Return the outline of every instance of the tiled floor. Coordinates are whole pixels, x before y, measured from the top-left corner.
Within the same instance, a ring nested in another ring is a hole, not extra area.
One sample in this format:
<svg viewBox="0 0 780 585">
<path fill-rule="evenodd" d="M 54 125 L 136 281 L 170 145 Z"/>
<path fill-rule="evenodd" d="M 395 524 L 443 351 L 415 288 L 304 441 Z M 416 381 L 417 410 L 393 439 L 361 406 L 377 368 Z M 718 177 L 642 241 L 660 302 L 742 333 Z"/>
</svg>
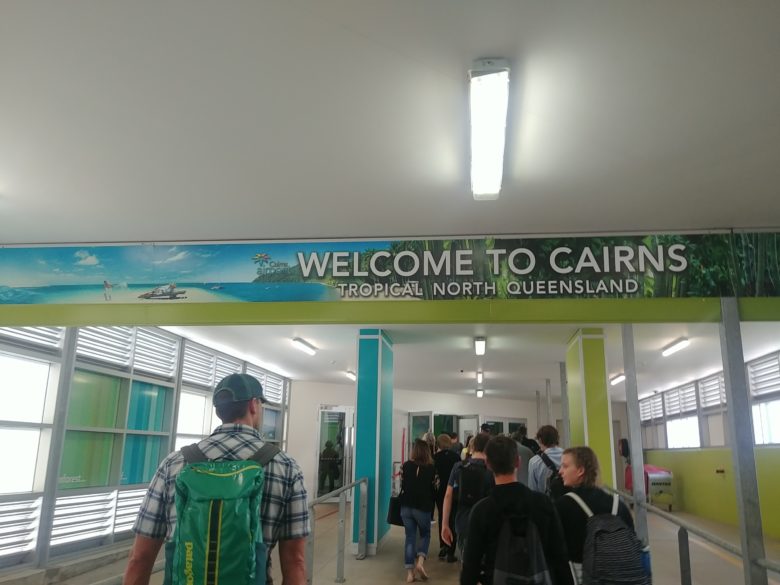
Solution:
<svg viewBox="0 0 780 585">
<path fill-rule="evenodd" d="M 392 527 L 377 555 L 358 562 L 350 553 L 348 544 L 345 562 L 346 582 L 351 585 L 401 585 L 405 583 L 405 571 L 403 567 L 403 528 Z M 692 536 L 690 545 L 693 585 L 737 585 L 744 582 L 740 560 Z M 680 581 L 677 547 L 677 527 L 659 517 L 651 515 L 649 521 L 655 585 L 679 585 Z M 326 585 L 334 582 L 336 575 L 337 506 L 323 505 L 317 507 L 317 515 L 313 580 L 314 585 Z M 425 564 L 432 585 L 458 585 L 458 564 L 448 564 L 437 560 L 438 541 L 431 545 L 432 558 Z M 123 571 L 123 563 L 118 563 L 64 582 L 70 585 L 85 585 L 97 583 Z M 738 533 L 735 528 L 697 519 L 681 513 L 680 516 L 733 543 L 738 544 Z M 780 541 L 767 541 L 766 548 L 769 559 L 780 560 Z M 274 559 L 275 584 L 282 585 L 278 561 Z M 162 585 L 162 573 L 156 573 L 151 581 L 153 585 Z M 780 585 L 780 577 L 771 574 L 770 581 L 771 585 Z"/>
</svg>

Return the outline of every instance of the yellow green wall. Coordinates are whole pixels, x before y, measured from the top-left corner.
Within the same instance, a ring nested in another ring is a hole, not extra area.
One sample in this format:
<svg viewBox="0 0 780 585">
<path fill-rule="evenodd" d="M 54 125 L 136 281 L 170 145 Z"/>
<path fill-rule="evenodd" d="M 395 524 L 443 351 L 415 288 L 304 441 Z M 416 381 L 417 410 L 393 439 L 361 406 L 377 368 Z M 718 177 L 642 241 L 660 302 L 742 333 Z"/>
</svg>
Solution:
<svg viewBox="0 0 780 585">
<path fill-rule="evenodd" d="M 669 469 L 673 472 L 675 485 L 675 504 L 679 510 L 731 525 L 737 525 L 737 508 L 731 450 L 726 448 L 701 449 L 647 450 L 645 454 L 646 463 Z M 759 446 L 755 450 L 762 521 L 765 535 L 774 538 L 780 538 L 780 446 Z M 718 474 L 714 470 L 723 468 L 726 473 Z"/>
<path fill-rule="evenodd" d="M 567 349 L 566 358 L 567 392 L 568 399 L 570 434 L 568 446 L 585 444 L 585 432 L 583 412 L 584 389 L 579 338 L 577 337 L 571 342 Z"/>
<path fill-rule="evenodd" d="M 613 446 L 610 401 L 607 378 L 603 331 L 599 330 L 590 334 L 594 337 L 585 336 L 581 339 L 584 370 L 588 439 L 587 443 L 598 455 L 599 461 L 601 482 L 608 486 L 615 487 L 613 479 Z M 589 330 L 583 330 L 584 334 Z"/>
</svg>

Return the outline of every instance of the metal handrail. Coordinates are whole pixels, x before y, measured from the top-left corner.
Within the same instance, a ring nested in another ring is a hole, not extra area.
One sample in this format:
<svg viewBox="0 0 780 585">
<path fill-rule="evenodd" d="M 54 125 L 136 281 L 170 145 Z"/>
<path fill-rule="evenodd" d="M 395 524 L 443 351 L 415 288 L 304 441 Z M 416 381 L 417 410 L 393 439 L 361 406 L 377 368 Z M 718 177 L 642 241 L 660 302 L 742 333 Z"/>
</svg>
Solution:
<svg viewBox="0 0 780 585">
<path fill-rule="evenodd" d="M 327 493 L 311 501 L 308 506 L 310 511 L 311 529 L 306 541 L 306 571 L 307 585 L 311 585 L 313 577 L 315 522 L 314 507 L 334 497 L 339 496 L 339 507 L 337 549 L 336 583 L 345 583 L 344 572 L 346 500 L 347 492 L 358 486 L 360 490 L 358 552 L 356 558 L 361 561 L 367 557 L 367 504 L 368 478 L 362 478 L 349 484 Z"/>
<path fill-rule="evenodd" d="M 745 561 L 741 548 L 688 522 L 644 501 L 637 501 L 632 494 L 606 486 L 601 487 L 606 491 L 617 494 L 622 498 L 651 512 L 678 526 L 678 541 L 680 557 L 681 581 L 683 585 L 689 585 L 691 581 L 691 575 L 690 558 L 688 548 L 688 536 L 689 532 L 718 547 L 740 558 Z M 780 563 L 765 558 L 754 561 L 761 567 L 780 574 Z"/>
</svg>

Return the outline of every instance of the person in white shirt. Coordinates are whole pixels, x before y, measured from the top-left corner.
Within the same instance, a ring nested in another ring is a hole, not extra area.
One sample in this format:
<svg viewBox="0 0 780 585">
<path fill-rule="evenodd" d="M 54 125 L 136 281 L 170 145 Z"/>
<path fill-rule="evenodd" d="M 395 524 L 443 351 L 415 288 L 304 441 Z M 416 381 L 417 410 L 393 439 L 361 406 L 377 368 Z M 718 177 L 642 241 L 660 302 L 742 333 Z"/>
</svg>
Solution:
<svg viewBox="0 0 780 585">
<path fill-rule="evenodd" d="M 536 439 L 540 446 L 542 454 L 546 455 L 556 468 L 555 474 L 560 467 L 563 450 L 558 446 L 559 440 L 559 434 L 556 428 L 550 425 L 544 425 L 538 430 Z M 554 472 L 543 459 L 541 454 L 535 456 L 529 461 L 528 476 L 528 487 L 533 490 L 545 493 L 548 491 L 548 480 Z"/>
</svg>

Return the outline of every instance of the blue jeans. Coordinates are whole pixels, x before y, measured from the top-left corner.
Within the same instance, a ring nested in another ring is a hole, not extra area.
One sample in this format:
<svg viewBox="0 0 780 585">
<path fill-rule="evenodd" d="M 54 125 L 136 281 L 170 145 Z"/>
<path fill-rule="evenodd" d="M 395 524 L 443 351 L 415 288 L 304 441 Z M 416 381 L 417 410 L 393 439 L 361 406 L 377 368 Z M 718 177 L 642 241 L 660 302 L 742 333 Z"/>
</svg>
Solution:
<svg viewBox="0 0 780 585">
<path fill-rule="evenodd" d="M 415 567 L 416 557 L 420 556 L 427 558 L 431 534 L 431 512 L 429 512 L 406 506 L 401 506 L 401 517 L 403 521 L 405 532 L 404 566 L 407 570 Z M 419 542 L 417 538 L 418 529 L 420 537 Z"/>
</svg>

